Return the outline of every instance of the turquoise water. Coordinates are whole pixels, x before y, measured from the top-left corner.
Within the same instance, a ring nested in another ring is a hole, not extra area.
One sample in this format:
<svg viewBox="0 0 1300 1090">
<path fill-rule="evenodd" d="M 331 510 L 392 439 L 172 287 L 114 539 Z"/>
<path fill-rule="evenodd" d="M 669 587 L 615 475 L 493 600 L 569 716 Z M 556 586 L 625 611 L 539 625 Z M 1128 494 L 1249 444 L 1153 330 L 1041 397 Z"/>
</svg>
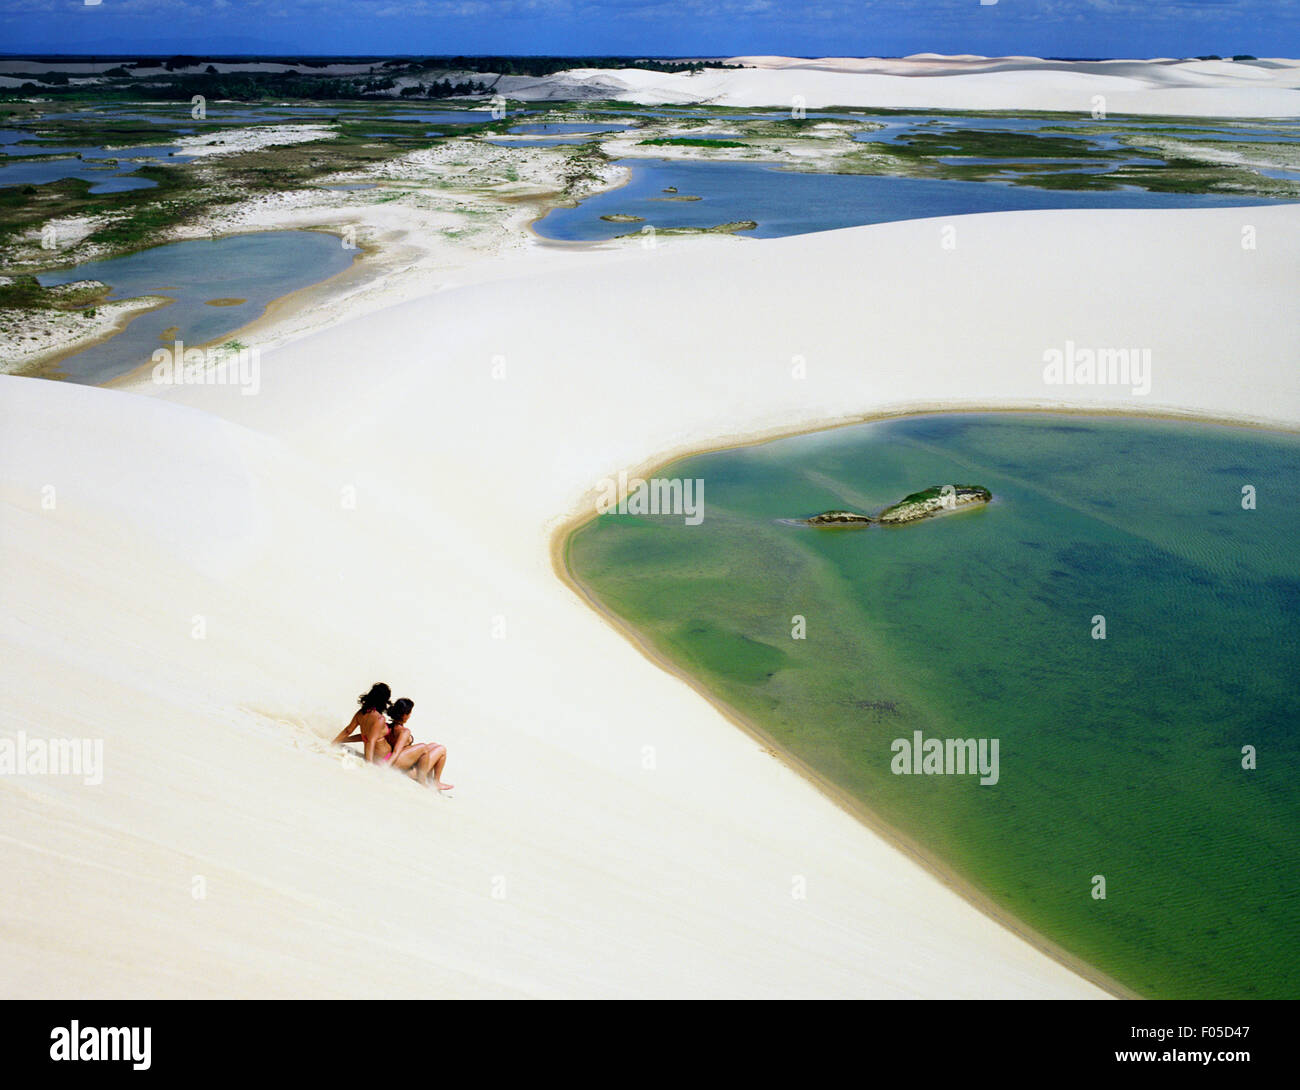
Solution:
<svg viewBox="0 0 1300 1090">
<path fill-rule="evenodd" d="M 177 339 L 192 347 L 223 336 L 259 317 L 269 303 L 280 296 L 321 281 L 348 267 L 359 251 L 345 249 L 336 235 L 311 231 L 279 231 L 173 243 L 121 257 L 38 275 L 41 284 L 52 285 L 88 279 L 100 281 L 112 287 L 111 300 L 150 295 L 168 296 L 175 301 L 137 316 L 120 334 L 60 360 L 49 376 L 90 384 L 104 383 L 147 362 L 159 347 L 171 347 Z M 246 300 L 235 306 L 211 306 L 208 301 L 229 298 Z"/>
<path fill-rule="evenodd" d="M 705 518 L 695 527 L 678 517 L 602 515 L 570 539 L 570 568 L 597 599 L 759 729 L 1014 915 L 1143 996 L 1255 997 L 1300 995 L 1300 548 L 1300 437 L 1214 425 L 1025 414 L 930 416 L 883 422 L 686 459 L 654 474 L 705 481 Z M 920 488 L 941 483 L 983 484 L 995 494 L 990 506 L 902 528 L 818 530 L 785 522 L 837 507 L 871 513 Z M 968 775 L 896 775 L 893 743 L 923 737 L 999 739 L 1000 777 L 987 787 Z M 1255 488 L 1256 509 L 1243 508 L 1244 487 Z M 1246 746 L 1253 747 L 1257 767 L 1243 768 Z M 1104 900 L 1092 896 L 1099 875 L 1106 883 Z"/>
<path fill-rule="evenodd" d="M 592 242 L 627 234 L 635 228 L 602 220 L 604 215 L 635 215 L 654 228 L 702 228 L 753 219 L 759 226 L 746 237 L 774 237 L 891 221 L 984 212 L 1066 208 L 1187 208 L 1236 206 L 1275 203 L 1259 198 L 1212 195 L 1154 193 L 1140 190 L 1075 191 L 1038 189 L 995 182 L 958 181 L 873 175 L 816 174 L 786 170 L 762 163 L 626 159 L 619 162 L 633 171 L 629 184 L 585 199 L 575 207 L 554 209 L 533 225 L 544 238 Z M 676 187 L 680 195 L 700 196 L 698 201 L 665 201 L 667 187 Z"/>
</svg>

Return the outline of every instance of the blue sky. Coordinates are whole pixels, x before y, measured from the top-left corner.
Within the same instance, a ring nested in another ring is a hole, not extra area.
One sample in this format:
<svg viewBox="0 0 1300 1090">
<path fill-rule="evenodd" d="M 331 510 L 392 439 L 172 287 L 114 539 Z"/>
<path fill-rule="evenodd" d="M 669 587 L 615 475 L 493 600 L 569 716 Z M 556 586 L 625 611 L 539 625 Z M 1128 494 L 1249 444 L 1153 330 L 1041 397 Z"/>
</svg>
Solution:
<svg viewBox="0 0 1300 1090">
<path fill-rule="evenodd" d="M 1208 53 L 1296 57 L 1300 52 L 1300 3 L 1295 0 L 998 0 L 993 5 L 974 0 L 589 0 L 99 0 L 0 0 L 0 48 L 7 52 L 133 52 L 486 53 L 705 55 L 780 53 L 796 55 L 900 55 L 917 52 L 1091 56 L 1184 56 Z"/>
</svg>

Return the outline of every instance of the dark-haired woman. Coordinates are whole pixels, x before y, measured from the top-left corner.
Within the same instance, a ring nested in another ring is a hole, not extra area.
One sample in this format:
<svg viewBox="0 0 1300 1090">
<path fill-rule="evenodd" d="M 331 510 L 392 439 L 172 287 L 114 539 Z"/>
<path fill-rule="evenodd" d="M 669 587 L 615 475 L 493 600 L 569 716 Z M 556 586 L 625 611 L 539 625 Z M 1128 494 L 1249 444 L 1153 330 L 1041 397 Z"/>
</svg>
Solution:
<svg viewBox="0 0 1300 1090">
<path fill-rule="evenodd" d="M 364 742 L 365 758 L 368 762 L 387 761 L 395 748 L 388 740 L 390 729 L 386 717 L 392 692 L 386 683 L 375 683 L 369 691 L 358 698 L 359 707 L 349 723 L 334 739 L 334 743 Z"/>
<path fill-rule="evenodd" d="M 453 785 L 442 782 L 441 773 L 446 761 L 446 747 L 435 744 L 410 744 L 410 732 L 405 725 L 415 705 L 409 698 L 402 698 L 392 703 L 389 709 L 390 730 L 404 731 L 407 744 L 403 749 L 394 753 L 391 764 L 399 770 L 406 771 L 421 783 L 427 785 L 432 772 L 434 785 L 441 791 L 449 790 Z"/>
</svg>

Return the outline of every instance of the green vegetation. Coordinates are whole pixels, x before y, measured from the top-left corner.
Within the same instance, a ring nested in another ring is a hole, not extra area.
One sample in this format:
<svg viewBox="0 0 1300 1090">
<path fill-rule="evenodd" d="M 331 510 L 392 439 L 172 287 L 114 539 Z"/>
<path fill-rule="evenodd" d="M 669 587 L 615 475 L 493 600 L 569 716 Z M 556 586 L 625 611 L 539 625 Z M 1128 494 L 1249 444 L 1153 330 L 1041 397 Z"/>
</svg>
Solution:
<svg viewBox="0 0 1300 1090">
<path fill-rule="evenodd" d="M 1170 158 L 1161 166 L 1126 165 L 1109 175 L 1111 182 L 1118 185 L 1135 185 L 1152 192 L 1181 193 L 1255 193 L 1261 195 L 1285 195 L 1294 190 L 1290 185 L 1263 177 L 1248 168 L 1194 159 Z"/>
<path fill-rule="evenodd" d="M 75 283 L 47 287 L 40 285 L 36 277 L 29 275 L 17 275 L 4 282 L 0 282 L 0 308 L 75 310 L 103 300 L 110 290 L 109 286 L 96 282 Z"/>
<path fill-rule="evenodd" d="M 1099 149 L 1088 140 L 1063 136 L 1039 136 L 1032 133 L 970 129 L 946 130 L 939 132 L 917 132 L 906 135 L 896 144 L 878 144 L 879 148 L 887 153 L 905 157 L 1054 158 L 1093 158 L 1105 160 L 1119 157 L 1116 152 Z"/>
<path fill-rule="evenodd" d="M 160 62 L 155 59 L 128 60 L 106 71 L 98 92 L 161 101 L 187 101 L 194 95 L 247 102 L 295 100 L 325 101 L 375 99 L 435 99 L 489 93 L 495 80 L 469 78 L 475 76 L 526 75 L 538 77 L 573 68 L 618 68 L 632 66 L 662 72 L 697 72 L 707 68 L 741 68 L 721 62 L 683 61 L 605 56 L 578 57 L 502 56 L 483 55 L 372 60 L 366 73 L 343 76 L 314 71 L 338 62 L 321 58 L 261 58 L 290 66 L 285 72 L 221 72 L 216 65 L 247 58 L 176 56 Z M 73 86 L 65 72 L 34 73 L 16 90 L 18 94 L 84 95 L 86 86 Z M 355 65 L 359 58 L 339 58 Z M 399 85 L 398 80 L 415 80 Z"/>
<path fill-rule="evenodd" d="M 1114 172 L 1104 174 L 1086 173 L 1071 171 L 1036 171 L 1028 167 L 1023 173 L 1018 172 L 1006 179 L 1012 184 L 1050 190 L 1083 191 L 1104 191 L 1118 188 L 1122 183 L 1118 181 Z M 985 176 L 981 174 L 976 180 Z"/>
<path fill-rule="evenodd" d="M 1164 193 L 1226 193 L 1286 199 L 1300 197 L 1300 187 L 1293 181 L 1266 177 L 1247 166 L 1192 158 L 1184 151 L 1162 150 L 1156 140 L 1178 137 L 1177 130 L 1066 129 L 1047 125 L 1037 133 L 999 132 L 970 129 L 913 132 L 894 143 L 863 141 L 860 147 L 834 160 L 826 169 L 839 173 L 927 177 L 969 181 L 1003 181 L 1015 185 L 1055 190 L 1103 191 L 1129 186 Z M 1240 151 L 1244 155 L 1267 155 L 1282 163 L 1290 161 L 1290 146 L 1282 143 L 1285 133 L 1279 132 L 1279 145 L 1234 143 L 1229 139 L 1212 141 L 1214 149 Z M 1116 150 L 1096 147 L 1086 137 L 1103 133 L 1117 137 L 1125 146 Z M 1034 162 L 1043 159 L 1066 159 L 1078 161 L 1080 169 L 1061 169 L 1062 164 Z M 1158 160 L 1153 163 L 1131 162 L 1137 158 Z M 796 169 L 818 169 L 813 164 Z"/>
<path fill-rule="evenodd" d="M 417 61 L 391 62 L 418 69 L 444 69 L 457 71 L 540 77 L 575 68 L 620 68 L 633 67 L 661 72 L 697 72 L 709 68 L 739 68 L 745 66 L 720 62 L 662 60 L 653 58 L 632 58 L 624 56 L 570 56 L 492 55 L 458 56 L 430 56 Z"/>
<path fill-rule="evenodd" d="M 642 148 L 687 147 L 724 153 L 741 148 L 779 162 L 794 142 L 826 153 L 785 163 L 788 169 L 1007 183 L 1054 190 L 1105 191 L 1128 185 L 1162 193 L 1225 193 L 1296 199 L 1300 188 L 1293 180 L 1266 177 L 1245 165 L 1205 162 L 1178 141 L 1177 118 L 1158 129 L 1126 130 L 1116 122 L 1067 131 L 1057 115 L 1044 114 L 1037 131 L 999 131 L 979 126 L 984 115 L 935 112 L 959 121 L 960 127 L 921 126 L 896 142 L 848 141 L 850 131 L 876 128 L 896 112 L 857 109 L 840 135 L 804 136 L 821 118 L 750 118 L 745 108 L 695 108 L 705 119 L 648 119 L 649 108 L 625 103 L 551 102 L 539 119 L 592 119 L 603 113 L 645 119 Z M 301 59 L 292 72 L 242 88 L 208 86 L 209 97 L 225 93 L 254 100 L 314 101 L 329 108 L 324 116 L 304 115 L 294 121 L 327 127 L 328 135 L 319 141 L 142 166 L 133 172 L 156 186 L 118 193 L 90 194 L 88 182 L 77 177 L 33 186 L 0 188 L 0 244 L 9 250 L 10 268 L 39 267 L 45 256 L 33 241 L 40 226 L 52 219 L 91 216 L 96 222 L 89 240 L 108 257 L 152 244 L 169 230 L 248 196 L 303 188 L 339 171 L 363 174 L 374 165 L 457 136 L 502 133 L 520 122 L 518 114 L 486 120 L 467 111 L 464 119 L 434 123 L 400 117 L 419 96 L 443 79 L 456 80 L 454 65 L 428 67 L 428 58 L 375 63 L 365 82 L 416 79 L 417 94 L 383 97 L 360 88 L 356 97 L 295 99 L 296 80 L 311 80 L 316 91 L 326 86 L 325 59 Z M 226 78 L 205 70 L 202 58 L 175 57 L 162 64 L 122 59 L 106 84 L 89 93 L 84 86 L 70 87 L 55 106 L 0 95 L 0 126 L 28 128 L 40 143 L 24 150 L 39 156 L 59 146 L 155 147 L 175 143 L 194 129 L 187 96 L 203 82 Z M 603 182 L 610 161 L 597 137 L 580 145 L 563 145 L 559 197 L 578 200 Z M 1281 123 L 1224 122 L 1222 127 L 1277 131 L 1276 145 L 1214 140 L 1214 148 L 1285 165 L 1294 161 L 1291 127 Z M 201 130 L 207 140 L 220 141 L 228 131 L 265 123 L 284 124 L 284 117 L 268 116 L 265 120 L 228 117 L 206 121 Z M 740 137 L 711 140 L 691 132 L 659 136 L 654 133 L 696 120 L 702 126 L 724 120 Z M 140 81 L 154 82 L 156 77 L 182 99 L 148 98 Z M 543 75 L 557 59 L 529 58 L 514 68 Z M 131 114 L 149 114 L 155 121 L 110 116 L 93 110 L 117 104 Z M 1103 169 L 1064 169 L 1038 160 L 1068 158 Z M 1098 148 L 1090 137 L 1119 136 L 1123 148 Z M 744 231 L 750 220 L 706 228 L 715 232 Z M 493 175 L 507 181 L 520 176 L 508 166 Z M 401 198 L 396 191 L 369 197 L 374 203 Z M 79 115 L 62 120 L 48 115 L 70 110 Z M 1159 158 L 1159 163 L 1126 162 L 1135 158 Z M 663 200 L 694 199 L 665 192 Z M 432 127 L 446 135 L 427 136 Z"/>
<path fill-rule="evenodd" d="M 114 256 L 151 246 L 168 230 L 210 212 L 214 206 L 238 203 L 253 194 L 306 188 L 322 177 L 349 170 L 359 171 L 409 152 L 412 148 L 434 146 L 441 138 L 425 136 L 427 124 L 410 125 L 410 138 L 376 140 L 364 134 L 375 129 L 375 122 L 354 121 L 338 124 L 327 139 L 215 156 L 191 163 L 144 164 L 133 173 L 156 183 L 154 187 L 111 193 L 90 193 L 90 182 L 78 177 L 32 186 L 0 188 L 0 246 L 32 232 L 50 220 L 78 216 L 93 216 L 100 222 L 87 240 Z M 60 140 L 144 144 L 149 136 L 155 141 L 172 142 L 178 136 L 166 127 L 146 123 L 91 120 L 38 123 L 43 136 L 52 131 Z M 214 126 L 204 131 L 217 140 L 227 128 L 248 126 L 246 122 Z M 480 131 L 488 125 L 467 125 L 463 131 Z"/>
<path fill-rule="evenodd" d="M 178 129 L 186 123 L 182 117 L 175 118 L 175 126 L 130 120 L 116 120 L 89 115 L 83 119 L 48 119 L 39 117 L 29 122 L 23 114 L 11 113 L 0 118 L 0 124 L 16 124 L 29 125 L 41 143 L 51 146 L 142 146 L 175 144 L 183 134 Z M 215 125 L 211 127 L 214 134 L 233 125 Z"/>
<path fill-rule="evenodd" d="M 982 486 L 965 484 L 957 484 L 949 486 L 932 486 L 906 496 L 898 503 L 886 510 L 891 510 L 908 505 L 921 503 L 941 497 L 946 489 L 950 489 L 959 497 L 966 495 L 978 496 L 987 499 L 991 498 L 991 492 Z"/>
<path fill-rule="evenodd" d="M 724 139 L 711 139 L 680 136 L 676 137 L 651 138 L 639 141 L 639 145 L 660 146 L 671 146 L 721 148 L 743 148 L 751 146 L 743 142 Z"/>
<path fill-rule="evenodd" d="M 991 492 L 982 486 L 965 484 L 932 486 L 910 495 L 881 512 L 878 518 L 881 523 L 904 523 L 940 513 L 946 508 L 954 508 L 975 503 L 988 503 L 992 497 Z"/>
<path fill-rule="evenodd" d="M 561 177 L 564 195 L 571 198 L 591 186 L 599 185 L 602 178 L 602 170 L 606 168 L 611 161 L 598 142 L 589 142 L 584 144 L 572 146 L 566 157 Z"/>
<path fill-rule="evenodd" d="M 0 188 L 0 244 L 8 245 L 19 236 L 38 231 L 47 221 L 72 216 L 102 216 L 102 224 L 91 236 L 91 241 L 107 243 L 117 253 L 152 245 L 157 232 L 212 204 L 238 200 L 242 194 L 205 191 L 191 174 L 179 166 L 146 165 L 138 170 L 137 175 L 155 181 L 156 187 L 111 193 L 90 193 L 90 183 L 82 178 L 67 178 L 37 186 Z"/>
<path fill-rule="evenodd" d="M 220 73 L 210 69 L 204 72 L 153 76 L 146 80 L 131 80 L 128 85 L 132 97 L 153 101 L 188 102 L 197 94 L 211 100 L 231 100 L 243 102 L 286 101 L 391 100 L 393 96 L 385 94 L 398 86 L 391 76 L 328 77 L 296 72 L 242 72 Z M 487 93 L 488 84 L 478 80 L 461 80 L 456 82 L 443 78 L 407 86 L 399 93 L 403 96 L 433 99 Z M 26 82 L 18 90 L 25 95 L 35 93 L 59 95 L 59 88 Z M 69 95 L 85 95 L 85 87 L 69 88 Z"/>
</svg>

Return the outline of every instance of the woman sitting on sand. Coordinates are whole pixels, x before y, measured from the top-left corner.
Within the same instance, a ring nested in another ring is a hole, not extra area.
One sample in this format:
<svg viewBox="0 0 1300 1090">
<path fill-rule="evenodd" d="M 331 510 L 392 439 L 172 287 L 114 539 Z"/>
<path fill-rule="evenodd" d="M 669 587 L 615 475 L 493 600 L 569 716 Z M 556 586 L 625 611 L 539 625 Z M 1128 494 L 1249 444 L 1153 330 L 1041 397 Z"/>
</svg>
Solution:
<svg viewBox="0 0 1300 1090">
<path fill-rule="evenodd" d="M 446 759 L 446 747 L 412 743 L 411 731 L 404 725 L 414 707 L 413 701 L 405 697 L 390 704 L 391 689 L 385 683 L 377 683 L 358 698 L 359 708 L 347 726 L 334 738 L 335 743 L 363 742 L 367 762 L 385 764 L 407 774 L 427 785 L 430 772 L 434 773 L 436 787 L 444 791 L 453 785 L 441 783 L 440 774 Z"/>
<path fill-rule="evenodd" d="M 369 762 L 388 758 L 392 749 L 385 737 L 388 732 L 388 724 L 385 716 L 391 697 L 391 689 L 386 683 L 375 683 L 368 692 L 358 698 L 359 708 L 348 724 L 333 741 L 337 744 L 361 741 L 365 747 L 365 759 Z"/>
<path fill-rule="evenodd" d="M 441 791 L 450 790 L 453 785 L 441 781 L 441 774 L 446 762 L 447 754 L 446 747 L 435 743 L 416 744 L 411 741 L 411 733 L 405 725 L 414 707 L 414 702 L 408 698 L 400 698 L 391 705 L 388 711 L 391 731 L 396 732 L 402 743 L 402 747 L 393 758 L 394 767 L 411 769 L 410 774 L 420 782 L 427 785 L 432 771 L 434 785 Z M 420 756 L 406 764 L 408 755 L 418 750 Z"/>
<path fill-rule="evenodd" d="M 363 742 L 366 761 L 372 763 L 386 763 L 403 770 L 411 768 L 420 754 L 411 754 L 409 750 L 411 738 L 410 730 L 400 724 L 394 725 L 390 720 L 393 706 L 389 702 L 392 690 L 384 683 L 376 683 L 369 691 L 358 698 L 359 708 L 348 725 L 335 739 L 335 743 Z M 406 700 L 406 704 L 413 706 L 412 702 Z"/>
</svg>

